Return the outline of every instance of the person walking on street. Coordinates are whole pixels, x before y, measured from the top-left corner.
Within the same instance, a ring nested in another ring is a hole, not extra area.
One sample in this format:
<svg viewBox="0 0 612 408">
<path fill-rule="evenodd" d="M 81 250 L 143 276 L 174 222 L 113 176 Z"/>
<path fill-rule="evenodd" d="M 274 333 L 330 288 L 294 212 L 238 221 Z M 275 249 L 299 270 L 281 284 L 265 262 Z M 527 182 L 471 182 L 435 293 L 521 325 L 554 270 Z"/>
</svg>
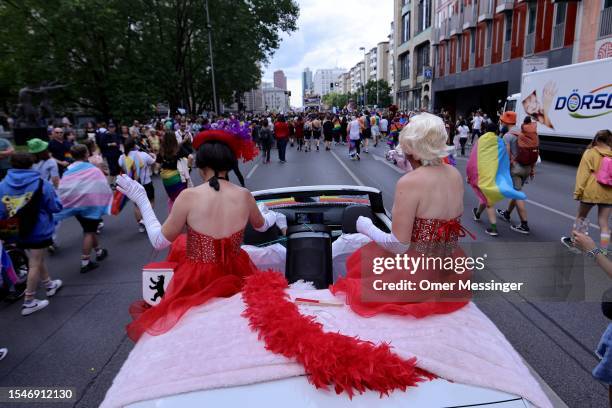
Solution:
<svg viewBox="0 0 612 408">
<path fill-rule="evenodd" d="M 64 129 L 57 127 L 52 130 L 50 141 L 49 140 L 48 149 L 52 156 L 56 161 L 58 165 L 60 176 L 68 165 L 72 162 L 72 158 L 70 156 L 70 151 L 71 143 L 65 140 L 64 133 Z"/>
<path fill-rule="evenodd" d="M 327 115 L 324 120 L 323 125 L 322 124 L 323 129 L 325 148 L 326 152 L 331 150 L 331 145 L 333 138 L 333 124 L 329 116 L 330 115 Z"/>
<path fill-rule="evenodd" d="M 311 149 L 311 141 L 313 132 L 312 129 L 312 121 L 308 116 L 304 124 L 304 135 L 305 143 L 304 152 L 309 152 Z"/>
<path fill-rule="evenodd" d="M 259 137 L 262 148 L 262 161 L 265 165 L 270 163 L 270 157 L 272 145 L 274 140 L 274 136 L 273 132 L 269 127 L 267 119 L 266 120 L 261 121 L 261 128 L 259 133 Z"/>
<path fill-rule="evenodd" d="M 526 200 L 525 194 L 513 189 L 510 172 L 510 161 L 503 140 L 497 136 L 498 126 L 491 123 L 484 129 L 488 130 L 482 137 L 478 138 L 476 144 L 472 150 L 466 168 L 468 184 L 471 185 L 479 200 L 480 204 L 478 208 L 473 208 L 473 217 L 475 221 L 480 221 L 482 212 L 486 210 L 490 225 L 485 231 L 489 236 L 499 236 L 494 205 L 505 198 Z"/>
<path fill-rule="evenodd" d="M 360 160 L 360 144 L 361 140 L 360 131 L 361 127 L 359 119 L 355 116 L 353 116 L 351 121 L 348 125 L 349 143 L 349 154 L 352 160 Z"/>
<path fill-rule="evenodd" d="M 461 155 L 465 157 L 465 148 L 468 138 L 469 132 L 469 128 L 464 120 L 462 120 L 457 128 L 457 133 L 458 139 L 461 150 Z"/>
<path fill-rule="evenodd" d="M 27 141 L 28 153 L 33 154 L 35 162 L 32 168 L 40 173 L 42 179 L 51 183 L 56 188 L 58 187 L 60 179 L 57 161 L 51 157 L 48 148 L 48 143 L 38 138 L 34 138 Z"/>
<path fill-rule="evenodd" d="M 312 135 L 313 139 L 316 140 L 316 150 L 319 151 L 320 141 L 321 132 L 322 128 L 322 124 L 318 114 L 317 113 L 311 123 Z"/>
<path fill-rule="evenodd" d="M 592 142 L 583 154 L 577 171 L 574 195 L 574 199 L 579 201 L 578 213 L 576 217 L 575 226 L 580 226 L 584 224 L 590 211 L 594 206 L 598 206 L 598 224 L 600 228 L 600 247 L 607 252 L 610 239 L 609 217 L 612 211 L 612 132 L 606 129 L 597 132 Z M 560 241 L 569 248 L 573 248 L 573 241 L 571 237 L 563 236 Z M 576 227 L 573 229 L 580 230 Z"/>
<path fill-rule="evenodd" d="M 478 140 L 478 137 L 482 134 L 481 131 L 483 123 L 483 119 L 479 111 L 476 111 L 473 117 L 471 122 L 472 126 L 472 132 L 470 144 L 474 146 L 474 139 Z"/>
<path fill-rule="evenodd" d="M 39 283 L 43 283 L 47 297 L 53 296 L 62 286 L 62 281 L 58 279 L 52 280 L 49 275 L 45 261 L 46 250 L 52 243 L 52 239 L 55 229 L 53 214 L 62 210 L 62 205 L 56 194 L 52 185 L 41 178 L 39 172 L 31 168 L 34 163 L 32 155 L 24 152 L 17 152 L 12 155 L 11 160 L 12 169 L 8 171 L 6 178 L 0 183 L 0 197 L 4 205 L 0 205 L 0 220 L 4 220 L 8 224 L 17 224 L 19 232 L 13 239 L 3 236 L 4 241 L 15 241 L 21 248 L 29 250 L 27 286 L 21 314 L 26 316 L 44 308 L 50 304 L 48 300 L 40 300 L 35 298 L 36 293 Z"/>
<path fill-rule="evenodd" d="M 368 150 L 369 140 L 372 136 L 371 131 L 371 123 L 370 112 L 366 110 L 364 114 L 360 119 L 361 125 L 362 137 L 364 145 L 364 152 L 366 153 L 370 152 Z"/>
<path fill-rule="evenodd" d="M 379 126 L 381 135 L 381 139 L 385 140 L 388 134 L 388 130 L 389 122 L 386 116 L 383 115 L 380 120 Z"/>
<path fill-rule="evenodd" d="M 114 124 L 110 124 L 108 130 L 108 131 L 101 133 L 99 139 L 100 139 L 99 146 L 102 155 L 107 162 L 109 170 L 109 184 L 114 185 L 116 177 L 120 174 L 120 167 L 118 161 L 122 153 L 121 148 L 122 142 L 121 137 L 117 132 Z"/>
<path fill-rule="evenodd" d="M 289 127 L 285 120 L 284 116 L 280 115 L 274 125 L 274 133 L 277 143 L 278 153 L 280 163 L 286 163 L 286 149 L 288 140 L 290 133 Z"/>
<path fill-rule="evenodd" d="M 349 121 L 348 120 L 348 115 L 343 115 L 340 124 L 340 142 L 343 146 L 347 141 L 347 137 L 348 135 L 347 130 Z"/>
<path fill-rule="evenodd" d="M 303 119 L 301 115 L 300 115 L 296 117 L 294 121 L 294 125 L 295 137 L 297 145 L 297 150 L 299 151 L 303 150 L 304 140 L 304 123 Z"/>
<path fill-rule="evenodd" d="M 108 251 L 100 246 L 97 236 L 97 232 L 104 215 L 110 214 L 111 205 L 113 194 L 106 180 L 104 173 L 97 167 L 88 161 L 89 153 L 86 145 L 78 144 L 71 148 L 71 154 L 75 161 L 69 166 L 59 184 L 58 193 L 63 206 L 62 211 L 55 215 L 56 222 L 74 216 L 83 229 L 83 239 L 80 272 L 85 273 L 98 267 L 97 263 L 90 260 L 92 250 L 94 250 L 97 261 L 101 261 L 107 257 Z"/>
<path fill-rule="evenodd" d="M 533 180 L 535 175 L 535 167 L 539 154 L 539 144 L 536 123 L 531 121 L 529 116 L 526 117 L 520 129 L 515 126 L 516 122 L 516 113 L 512 111 L 505 111 L 500 118 L 501 130 L 510 160 L 510 171 L 514 190 L 521 191 L 528 178 Z M 520 220 L 520 225 L 511 225 L 512 230 L 519 233 L 526 234 L 530 234 L 530 229 L 528 225 L 527 212 L 524 200 L 511 199 L 506 210 L 496 210 L 498 216 L 506 222 L 511 222 L 511 214 L 516 207 Z"/>
<path fill-rule="evenodd" d="M 119 159 L 119 164 L 125 174 L 129 174 L 144 187 L 151 205 L 153 205 L 155 196 L 153 183 L 151 179 L 152 167 L 155 163 L 155 158 L 151 155 L 147 153 L 139 151 L 135 139 L 131 138 L 126 141 L 125 148 L 125 153 Z M 147 231 L 142 221 L 142 215 L 137 206 L 134 206 L 134 215 L 139 228 L 139 232 L 143 233 Z"/>
</svg>

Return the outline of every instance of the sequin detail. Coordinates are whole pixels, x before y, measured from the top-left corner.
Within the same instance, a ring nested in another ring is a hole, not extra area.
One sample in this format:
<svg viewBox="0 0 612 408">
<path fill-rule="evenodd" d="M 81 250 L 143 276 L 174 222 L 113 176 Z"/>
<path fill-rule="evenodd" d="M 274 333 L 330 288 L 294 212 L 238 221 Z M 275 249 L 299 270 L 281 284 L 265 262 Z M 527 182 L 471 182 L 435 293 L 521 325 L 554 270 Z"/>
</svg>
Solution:
<svg viewBox="0 0 612 408">
<path fill-rule="evenodd" d="M 217 239 L 198 232 L 188 227 L 186 247 L 186 255 L 187 259 L 194 262 L 211 263 L 226 263 L 240 251 L 240 246 L 243 240 L 243 230 L 238 231 L 228 237 Z"/>
<path fill-rule="evenodd" d="M 434 253 L 437 255 L 446 254 L 453 251 L 458 246 L 458 238 L 465 235 L 465 231 L 460 223 L 460 216 L 451 220 L 431 219 L 415 218 L 413 226 L 411 241 L 411 248 L 421 252 L 430 254 Z"/>
</svg>

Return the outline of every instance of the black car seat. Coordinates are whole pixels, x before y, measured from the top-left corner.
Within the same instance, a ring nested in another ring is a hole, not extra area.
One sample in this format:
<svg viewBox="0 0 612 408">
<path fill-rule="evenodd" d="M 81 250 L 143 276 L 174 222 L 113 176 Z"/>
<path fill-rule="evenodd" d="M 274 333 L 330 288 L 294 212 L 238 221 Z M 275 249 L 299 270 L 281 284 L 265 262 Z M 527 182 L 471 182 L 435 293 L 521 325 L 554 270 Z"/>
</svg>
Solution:
<svg viewBox="0 0 612 408">
<path fill-rule="evenodd" d="M 298 225 L 290 226 L 287 231 L 287 253 L 285 274 L 289 283 L 295 282 L 301 279 L 307 282 L 312 282 L 317 289 L 326 289 L 333 281 L 332 266 L 331 241 L 331 233 L 328 227 L 323 224 L 302 224 Z"/>
<path fill-rule="evenodd" d="M 244 245 L 248 245 L 259 246 L 276 241 L 280 238 L 281 232 L 279 228 L 275 225 L 271 226 L 267 231 L 261 232 L 254 230 L 252 226 L 248 223 L 245 229 L 243 240 Z"/>
<path fill-rule="evenodd" d="M 356 226 L 356 222 L 360 215 L 369 218 L 374 222 L 374 216 L 372 211 L 370 207 L 365 205 L 356 204 L 354 205 L 350 205 L 345 208 L 342 215 L 342 232 L 345 234 L 350 234 L 357 233 Z"/>
</svg>

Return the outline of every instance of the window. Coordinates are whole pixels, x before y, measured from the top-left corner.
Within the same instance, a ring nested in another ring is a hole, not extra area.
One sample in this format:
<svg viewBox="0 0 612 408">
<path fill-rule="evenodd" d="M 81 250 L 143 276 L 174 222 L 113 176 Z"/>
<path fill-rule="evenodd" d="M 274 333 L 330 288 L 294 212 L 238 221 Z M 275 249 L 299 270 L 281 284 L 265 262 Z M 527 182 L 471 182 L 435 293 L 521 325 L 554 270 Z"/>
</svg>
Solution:
<svg viewBox="0 0 612 408">
<path fill-rule="evenodd" d="M 424 67 L 429 66 L 430 62 L 430 50 L 429 41 L 416 49 L 417 57 L 417 76 L 423 76 Z"/>
<path fill-rule="evenodd" d="M 431 0 L 419 0 L 418 9 L 418 13 L 417 32 L 421 32 L 430 27 L 431 25 L 431 15 L 432 13 Z"/>
<path fill-rule="evenodd" d="M 529 18 L 527 28 L 527 34 L 531 34 L 535 32 L 536 25 L 536 21 L 537 3 L 530 3 L 529 6 Z"/>
<path fill-rule="evenodd" d="M 567 6 L 567 3 L 556 3 L 556 11 L 555 24 L 556 26 L 565 23 Z"/>
<path fill-rule="evenodd" d="M 505 23 L 505 42 L 510 42 L 512 37 L 512 14 L 508 13 L 506 16 Z"/>
<path fill-rule="evenodd" d="M 476 41 L 475 30 L 470 30 L 470 52 L 473 53 L 475 52 L 475 43 Z"/>
<path fill-rule="evenodd" d="M 400 65 L 400 79 L 409 79 L 410 75 L 410 53 L 407 53 L 400 55 L 399 61 Z"/>
<path fill-rule="evenodd" d="M 486 48 L 491 48 L 492 44 L 493 24 L 490 22 L 488 22 L 486 28 Z"/>
<path fill-rule="evenodd" d="M 410 12 L 408 12 L 408 13 L 402 16 L 402 39 L 401 43 L 403 43 L 407 42 L 410 38 Z"/>
</svg>

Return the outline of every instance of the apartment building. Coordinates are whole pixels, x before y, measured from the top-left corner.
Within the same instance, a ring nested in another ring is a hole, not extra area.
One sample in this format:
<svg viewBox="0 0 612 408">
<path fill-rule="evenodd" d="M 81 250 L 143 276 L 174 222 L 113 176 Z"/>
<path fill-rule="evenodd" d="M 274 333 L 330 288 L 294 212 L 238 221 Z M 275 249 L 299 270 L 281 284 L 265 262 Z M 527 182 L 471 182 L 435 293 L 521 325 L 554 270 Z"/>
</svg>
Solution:
<svg viewBox="0 0 612 408">
<path fill-rule="evenodd" d="M 340 68 L 332 68 L 330 69 L 319 69 L 315 72 L 313 82 L 314 94 L 322 97 L 327 94 L 333 92 L 340 92 L 339 77 L 347 70 Z"/>
<path fill-rule="evenodd" d="M 311 70 L 307 67 L 306 67 L 302 73 L 302 95 L 303 99 L 310 95 L 314 93 L 313 84 L 313 75 Z"/>
<path fill-rule="evenodd" d="M 394 36 L 394 22 L 390 22 L 390 33 L 388 37 L 388 47 L 386 59 L 387 61 L 387 82 L 390 84 L 392 99 L 395 104 L 395 86 L 394 65 L 395 67 L 394 58 L 394 43 L 395 45 Z"/>
<path fill-rule="evenodd" d="M 394 47 L 393 55 L 394 61 L 394 80 L 395 102 L 401 110 L 409 110 L 430 109 L 432 69 L 431 62 L 432 31 L 434 0 L 394 0 L 394 24 L 393 37 Z"/>
<path fill-rule="evenodd" d="M 579 16 L 586 4 L 599 3 L 598 10 L 602 10 L 606 0 L 576 1 L 540 0 L 438 0 L 436 4 L 432 40 L 434 47 L 434 70 L 433 93 L 435 109 L 443 108 L 462 115 L 479 108 L 494 114 L 508 95 L 519 91 L 523 67 L 550 68 L 578 62 L 573 56 L 577 35 L 577 22 L 582 20 Z M 582 21 L 593 31 L 593 22 Z"/>
</svg>

